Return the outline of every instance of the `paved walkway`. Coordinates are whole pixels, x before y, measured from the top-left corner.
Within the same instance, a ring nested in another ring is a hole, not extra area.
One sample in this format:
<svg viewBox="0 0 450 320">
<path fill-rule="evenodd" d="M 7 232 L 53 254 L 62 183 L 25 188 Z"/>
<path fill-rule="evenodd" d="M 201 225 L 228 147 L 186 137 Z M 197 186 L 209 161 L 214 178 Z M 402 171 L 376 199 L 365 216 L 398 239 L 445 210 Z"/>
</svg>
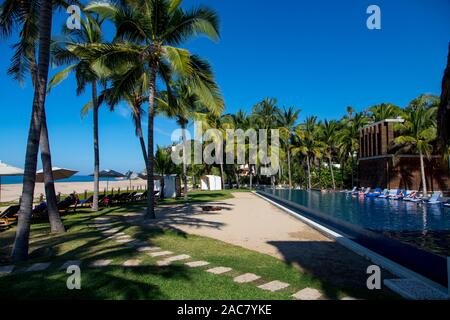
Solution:
<svg viewBox="0 0 450 320">
<path fill-rule="evenodd" d="M 234 193 L 235 198 L 207 204 L 224 207 L 220 212 L 205 212 L 201 209 L 206 204 L 195 204 L 183 206 L 168 206 L 157 209 L 157 225 L 163 227 L 173 227 L 188 233 L 206 236 L 273 256 L 292 264 L 304 271 L 338 285 L 366 288 L 367 268 L 372 263 L 347 249 L 300 221 L 255 195 L 250 193 Z M 394 278 L 386 271 L 382 271 L 383 278 Z M 129 218 L 140 220 L 140 217 L 133 216 Z M 147 227 L 153 227 L 155 222 L 151 222 Z"/>
</svg>

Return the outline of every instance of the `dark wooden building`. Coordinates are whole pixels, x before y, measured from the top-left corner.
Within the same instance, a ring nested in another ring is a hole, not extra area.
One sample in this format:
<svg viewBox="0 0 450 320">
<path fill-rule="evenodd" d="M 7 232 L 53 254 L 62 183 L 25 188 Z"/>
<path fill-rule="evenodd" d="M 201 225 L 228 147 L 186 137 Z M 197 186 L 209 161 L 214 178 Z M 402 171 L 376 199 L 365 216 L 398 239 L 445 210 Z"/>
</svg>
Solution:
<svg viewBox="0 0 450 320">
<path fill-rule="evenodd" d="M 358 170 L 358 185 L 361 187 L 378 187 L 392 189 L 397 188 L 415 190 L 421 190 L 422 182 L 420 170 L 420 160 L 418 155 L 398 155 L 394 157 L 394 151 L 391 149 L 393 145 L 392 143 L 396 136 L 394 129 L 394 125 L 399 122 L 403 122 L 403 119 L 388 119 L 371 124 L 365 127 L 360 130 L 360 142 Z M 430 159 L 424 158 L 426 177 L 428 190 L 433 191 L 439 190 L 448 193 L 450 184 L 449 177 L 449 163 L 440 156 L 434 154 Z"/>
</svg>

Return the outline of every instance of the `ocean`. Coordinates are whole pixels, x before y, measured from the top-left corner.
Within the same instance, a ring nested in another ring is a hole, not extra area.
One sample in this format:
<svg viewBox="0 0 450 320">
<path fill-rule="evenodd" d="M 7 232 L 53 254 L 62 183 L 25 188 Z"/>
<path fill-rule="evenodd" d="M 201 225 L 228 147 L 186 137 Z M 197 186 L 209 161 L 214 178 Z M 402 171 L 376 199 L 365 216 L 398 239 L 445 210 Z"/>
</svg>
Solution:
<svg viewBox="0 0 450 320">
<path fill-rule="evenodd" d="M 93 182 L 93 176 L 85 175 L 75 175 L 71 177 L 66 179 L 57 180 L 56 182 Z M 23 181 L 23 176 L 4 176 L 2 177 L 1 178 L 1 183 L 4 184 L 21 184 Z M 117 181 L 117 179 L 115 178 L 100 178 L 100 181 Z"/>
</svg>

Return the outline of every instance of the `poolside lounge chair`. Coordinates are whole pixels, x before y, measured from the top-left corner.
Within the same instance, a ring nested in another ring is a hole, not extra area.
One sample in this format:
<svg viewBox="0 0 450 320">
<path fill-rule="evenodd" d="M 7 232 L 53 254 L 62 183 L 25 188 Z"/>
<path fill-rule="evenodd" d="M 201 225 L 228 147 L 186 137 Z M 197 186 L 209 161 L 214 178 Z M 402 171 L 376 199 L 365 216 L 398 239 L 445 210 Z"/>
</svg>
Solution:
<svg viewBox="0 0 450 320">
<path fill-rule="evenodd" d="M 400 189 L 397 194 L 391 197 L 390 198 L 394 200 L 401 200 L 405 197 L 406 193 L 406 191 L 401 189 Z"/>
<path fill-rule="evenodd" d="M 90 197 L 84 200 L 79 200 L 78 203 L 80 207 L 83 207 L 92 205 L 93 201 L 93 196 L 90 196 Z"/>
<path fill-rule="evenodd" d="M 447 207 L 450 207 L 450 199 L 447 201 L 447 203 L 442 204 Z"/>
<path fill-rule="evenodd" d="M 356 185 L 354 188 L 353 186 L 353 189 L 349 191 L 350 190 L 346 190 L 343 192 L 348 193 L 354 193 L 357 189 Z"/>
<path fill-rule="evenodd" d="M 41 202 L 41 203 L 35 206 L 32 211 L 32 217 L 35 218 L 39 219 L 44 217 L 47 211 L 48 207 L 46 202 Z"/>
<path fill-rule="evenodd" d="M 70 195 L 63 200 L 58 203 L 57 204 L 58 211 L 60 211 L 67 212 L 73 205 L 73 208 L 74 212 L 77 206 L 78 202 L 77 198 L 73 195 Z"/>
<path fill-rule="evenodd" d="M 378 197 L 379 198 L 387 198 L 387 197 L 389 194 L 389 189 L 384 189 Z"/>
<path fill-rule="evenodd" d="M 405 198 L 404 196 L 403 201 L 410 201 L 416 198 L 417 195 L 417 191 L 413 190 L 407 190 L 406 193 Z"/>
<path fill-rule="evenodd" d="M 441 202 L 440 200 L 441 194 L 441 192 L 437 191 L 435 192 L 434 192 L 432 196 L 431 197 L 431 198 L 424 200 L 423 201 L 430 204 L 437 204 Z"/>
<path fill-rule="evenodd" d="M 373 191 L 375 192 L 370 192 L 365 194 L 366 197 L 379 197 L 382 193 L 382 192 L 381 188 L 377 188 Z"/>
</svg>

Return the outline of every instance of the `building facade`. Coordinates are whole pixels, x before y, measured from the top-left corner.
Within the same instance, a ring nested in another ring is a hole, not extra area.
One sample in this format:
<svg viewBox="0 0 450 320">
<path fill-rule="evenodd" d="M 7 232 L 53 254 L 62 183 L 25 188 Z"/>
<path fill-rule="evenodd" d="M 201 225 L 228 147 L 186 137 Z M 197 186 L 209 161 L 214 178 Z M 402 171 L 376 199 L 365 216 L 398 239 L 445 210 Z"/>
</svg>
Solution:
<svg viewBox="0 0 450 320">
<path fill-rule="evenodd" d="M 408 154 L 395 156 L 392 150 L 393 140 L 397 137 L 394 128 L 395 124 L 404 121 L 403 119 L 388 119 L 371 124 L 365 127 L 360 130 L 360 143 L 358 169 L 358 183 L 360 187 L 378 187 L 392 189 L 396 188 L 414 190 L 422 190 L 422 185 L 420 167 L 420 159 L 418 155 L 410 155 Z M 433 191 L 442 191 L 448 194 L 450 185 L 449 174 L 449 163 L 440 156 L 434 154 L 430 159 L 424 158 L 425 170 L 428 190 Z"/>
</svg>

